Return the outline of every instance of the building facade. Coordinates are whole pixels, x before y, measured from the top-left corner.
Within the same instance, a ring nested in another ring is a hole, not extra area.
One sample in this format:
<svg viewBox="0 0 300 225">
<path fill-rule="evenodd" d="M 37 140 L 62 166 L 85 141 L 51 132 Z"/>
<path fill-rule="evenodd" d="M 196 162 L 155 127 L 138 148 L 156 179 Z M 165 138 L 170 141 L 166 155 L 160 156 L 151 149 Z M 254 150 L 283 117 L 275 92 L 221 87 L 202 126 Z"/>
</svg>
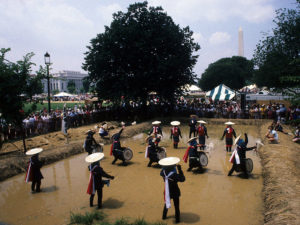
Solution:
<svg viewBox="0 0 300 225">
<path fill-rule="evenodd" d="M 52 91 L 56 90 L 59 92 L 68 92 L 68 87 L 67 89 L 68 84 L 70 81 L 74 81 L 76 90 L 76 93 L 80 93 L 80 91 L 83 87 L 83 78 L 88 76 L 88 74 L 84 74 L 80 72 L 76 71 L 72 71 L 65 70 L 61 71 L 58 71 L 60 72 L 51 75 L 50 82 L 50 93 L 52 93 Z M 45 80 L 42 80 L 44 93 L 46 93 L 48 92 L 47 85 L 47 79 L 43 79 Z"/>
</svg>

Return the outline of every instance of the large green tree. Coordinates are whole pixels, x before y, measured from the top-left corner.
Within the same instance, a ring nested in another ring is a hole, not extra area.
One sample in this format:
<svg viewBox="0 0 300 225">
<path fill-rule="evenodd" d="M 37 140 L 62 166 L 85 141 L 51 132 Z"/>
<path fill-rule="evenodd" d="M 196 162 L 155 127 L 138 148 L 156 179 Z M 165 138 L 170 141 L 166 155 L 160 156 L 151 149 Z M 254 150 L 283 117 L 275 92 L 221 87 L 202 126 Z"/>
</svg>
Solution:
<svg viewBox="0 0 300 225">
<path fill-rule="evenodd" d="M 193 32 L 187 27 L 181 28 L 173 22 L 172 18 L 165 13 L 161 7 L 149 7 L 147 2 L 136 3 L 129 6 L 127 12 L 118 12 L 113 15 L 113 20 L 109 27 L 106 25 L 104 33 L 98 34 L 96 38 L 92 39 L 86 53 L 85 60 L 83 67 L 88 72 L 91 83 L 95 83 L 97 94 L 102 98 L 106 99 L 119 100 L 121 95 L 128 99 L 139 99 L 143 101 L 147 98 L 149 92 L 154 91 L 164 100 L 172 101 L 174 94 L 180 92 L 180 86 L 194 82 L 195 76 L 193 69 L 198 56 L 193 54 L 200 49 L 199 44 L 195 43 L 192 37 Z"/>
<path fill-rule="evenodd" d="M 222 58 L 215 62 L 210 64 L 203 74 L 199 80 L 199 86 L 205 91 L 212 89 L 220 84 L 224 84 L 233 89 L 239 89 L 241 88 L 250 81 L 253 75 L 253 65 L 252 61 L 246 59 L 246 58 L 238 56 L 234 56 L 230 58 Z"/>
<path fill-rule="evenodd" d="M 23 109 L 22 110 L 24 104 L 27 99 L 31 99 L 33 95 L 37 94 L 42 92 L 41 80 L 43 76 L 41 68 L 36 77 L 31 76 L 32 72 L 31 69 L 32 65 L 34 65 L 31 61 L 31 59 L 34 54 L 30 53 L 23 57 L 23 60 L 17 61 L 16 63 L 8 61 L 5 57 L 5 54 L 11 49 L 6 49 L 2 48 L 0 51 L 0 110 L 2 122 L 5 121 L 4 125 L 10 123 L 22 128 L 23 130 L 22 121 L 25 116 Z M 25 140 L 23 135 L 24 149 L 26 152 Z"/>
<path fill-rule="evenodd" d="M 254 62 L 257 69 L 254 76 L 254 80 L 258 86 L 263 86 L 287 89 L 300 86 L 300 13 L 300 0 L 297 0 L 297 5 L 296 9 L 280 9 L 276 11 L 276 16 L 274 20 L 275 26 L 271 35 L 266 35 L 257 45 L 254 55 Z"/>
</svg>

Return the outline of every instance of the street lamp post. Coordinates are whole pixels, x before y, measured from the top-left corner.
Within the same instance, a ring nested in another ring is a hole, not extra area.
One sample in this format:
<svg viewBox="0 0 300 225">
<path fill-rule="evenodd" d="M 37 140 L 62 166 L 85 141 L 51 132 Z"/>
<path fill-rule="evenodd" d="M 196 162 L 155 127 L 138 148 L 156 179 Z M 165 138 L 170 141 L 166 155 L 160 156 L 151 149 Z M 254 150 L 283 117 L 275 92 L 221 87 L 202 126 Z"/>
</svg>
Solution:
<svg viewBox="0 0 300 225">
<path fill-rule="evenodd" d="M 50 89 L 49 74 L 49 70 L 50 60 L 50 56 L 48 52 L 46 52 L 45 56 L 44 54 L 45 63 L 47 67 L 47 79 L 48 95 L 48 113 L 50 113 L 51 106 L 50 103 Z"/>
</svg>

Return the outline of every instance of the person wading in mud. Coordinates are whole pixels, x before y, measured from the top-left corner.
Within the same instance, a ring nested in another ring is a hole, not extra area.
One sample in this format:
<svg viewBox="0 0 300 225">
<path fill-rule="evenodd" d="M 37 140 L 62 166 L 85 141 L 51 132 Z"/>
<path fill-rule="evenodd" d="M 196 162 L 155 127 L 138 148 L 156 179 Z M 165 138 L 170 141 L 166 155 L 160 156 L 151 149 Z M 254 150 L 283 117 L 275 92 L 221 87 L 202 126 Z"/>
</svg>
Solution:
<svg viewBox="0 0 300 225">
<path fill-rule="evenodd" d="M 98 144 L 94 138 L 93 136 L 95 133 L 94 131 L 90 130 L 89 130 L 86 132 L 87 136 L 86 138 L 83 146 L 86 152 L 88 152 L 88 155 L 92 154 L 93 150 L 93 145 L 98 145 Z"/>
<path fill-rule="evenodd" d="M 235 141 L 235 144 L 237 144 L 237 146 L 235 150 L 233 152 L 231 157 L 230 158 L 230 162 L 234 164 L 233 165 L 227 176 L 231 176 L 234 171 L 235 171 L 237 166 L 240 166 L 242 171 L 245 178 L 247 178 L 249 177 L 248 173 L 246 169 L 246 162 L 245 164 L 246 156 L 246 151 L 256 150 L 257 147 L 255 146 L 248 148 L 247 147 L 248 141 L 248 137 L 246 133 L 245 134 L 245 141 L 239 137 L 242 135 L 240 135 L 238 136 Z"/>
<path fill-rule="evenodd" d="M 43 178 L 43 176 L 40 170 L 43 164 L 39 159 L 39 153 L 43 151 L 43 149 L 41 148 L 34 148 L 36 149 L 32 149 L 26 152 L 26 155 L 32 155 L 29 162 L 26 174 L 25 181 L 28 182 L 32 182 L 31 189 L 32 193 L 41 191 L 40 186 L 41 188 L 41 181 Z"/>
<path fill-rule="evenodd" d="M 171 128 L 171 132 L 170 139 L 174 138 L 173 139 L 173 146 L 176 150 L 178 148 L 178 144 L 180 140 L 179 137 L 181 137 L 182 139 L 181 131 L 179 127 L 180 123 L 179 121 L 172 121 L 171 124 L 173 127 Z"/>
<path fill-rule="evenodd" d="M 181 194 L 180 190 L 178 186 L 178 182 L 183 182 L 185 181 L 185 177 L 182 170 L 180 165 L 175 166 L 178 162 L 179 164 L 180 159 L 176 157 L 168 157 L 159 161 L 159 163 L 163 168 L 160 173 L 163 179 L 165 184 L 164 193 L 164 198 L 165 202 L 163 212 L 162 218 L 164 221 L 167 217 L 168 209 L 171 208 L 171 199 L 173 199 L 173 201 L 175 208 L 175 215 L 176 223 L 180 223 L 180 205 L 179 198 Z M 176 168 L 176 166 L 178 171 L 177 173 Z"/>
<path fill-rule="evenodd" d="M 224 124 L 228 126 L 224 129 L 223 136 L 221 138 L 222 141 L 224 138 L 225 135 L 226 137 L 226 141 L 225 139 L 226 145 L 226 152 L 231 152 L 231 150 L 233 143 L 233 135 L 236 139 L 236 134 L 234 128 L 233 130 L 232 125 L 234 125 L 234 123 L 229 121 Z"/>
<path fill-rule="evenodd" d="M 90 175 L 88 187 L 87 192 L 87 194 L 90 194 L 90 207 L 93 207 L 93 200 L 96 192 L 97 192 L 98 198 L 98 205 L 97 209 L 101 209 L 102 207 L 103 188 L 104 184 L 108 184 L 106 185 L 109 186 L 109 180 L 102 180 L 102 176 L 110 179 L 114 179 L 114 176 L 112 176 L 106 173 L 100 165 L 100 159 L 101 161 L 104 157 L 104 153 L 93 153 L 85 158 L 85 161 L 92 164 L 89 167 Z"/>
<path fill-rule="evenodd" d="M 200 123 L 199 124 L 198 129 L 197 127 L 196 135 L 198 135 L 199 142 L 200 148 L 200 150 L 204 150 L 205 148 L 205 137 L 209 138 L 207 133 L 207 129 L 205 125 L 203 125 L 207 123 L 206 122 L 202 120 L 196 122 Z"/>
<path fill-rule="evenodd" d="M 125 147 L 121 147 L 120 138 L 124 128 L 126 127 L 123 125 L 120 131 L 112 136 L 112 144 L 110 154 L 114 156 L 114 161 L 113 159 L 112 164 L 116 164 L 115 163 L 118 159 L 122 160 L 124 167 L 126 164 L 125 159 L 123 153 L 126 148 Z"/>
<path fill-rule="evenodd" d="M 189 132 L 189 138 L 191 138 L 192 133 L 194 138 L 196 135 L 196 124 L 197 126 L 196 116 L 194 115 L 189 116 L 191 117 L 190 121 L 189 122 L 190 131 Z"/>
</svg>

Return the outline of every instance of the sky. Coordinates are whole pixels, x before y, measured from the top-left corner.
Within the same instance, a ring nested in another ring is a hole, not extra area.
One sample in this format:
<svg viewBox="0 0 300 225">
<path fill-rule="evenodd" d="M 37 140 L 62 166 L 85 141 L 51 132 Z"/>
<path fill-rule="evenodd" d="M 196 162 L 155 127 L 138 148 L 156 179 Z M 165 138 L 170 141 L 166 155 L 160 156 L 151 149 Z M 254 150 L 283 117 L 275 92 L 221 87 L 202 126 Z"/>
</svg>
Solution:
<svg viewBox="0 0 300 225">
<path fill-rule="evenodd" d="M 84 60 L 84 54 L 91 39 L 104 32 L 104 26 L 109 26 L 112 20 L 112 14 L 118 11 L 126 11 L 129 5 L 140 1 L 118 0 L 0 0 L 0 48 L 11 48 L 6 58 L 13 62 L 21 59 L 29 52 L 36 53 L 32 60 L 37 66 L 33 68 L 33 72 L 37 70 L 39 65 L 44 65 L 44 55 L 47 51 L 50 55 L 53 73 L 64 70 L 80 71 L 86 73 L 81 67 Z M 200 56 L 194 70 L 199 79 L 209 64 L 214 62 L 223 57 L 231 57 L 238 54 L 238 30 L 240 26 L 243 30 L 244 40 L 244 55 L 247 59 L 251 59 L 257 44 L 264 37 L 264 33 L 271 33 L 274 26 L 273 20 L 275 16 L 275 10 L 279 8 L 295 8 L 295 0 L 148 0 L 149 6 L 161 6 L 181 28 L 188 26 L 194 33 L 194 40 L 200 44 L 201 48 L 196 54 Z"/>
</svg>

